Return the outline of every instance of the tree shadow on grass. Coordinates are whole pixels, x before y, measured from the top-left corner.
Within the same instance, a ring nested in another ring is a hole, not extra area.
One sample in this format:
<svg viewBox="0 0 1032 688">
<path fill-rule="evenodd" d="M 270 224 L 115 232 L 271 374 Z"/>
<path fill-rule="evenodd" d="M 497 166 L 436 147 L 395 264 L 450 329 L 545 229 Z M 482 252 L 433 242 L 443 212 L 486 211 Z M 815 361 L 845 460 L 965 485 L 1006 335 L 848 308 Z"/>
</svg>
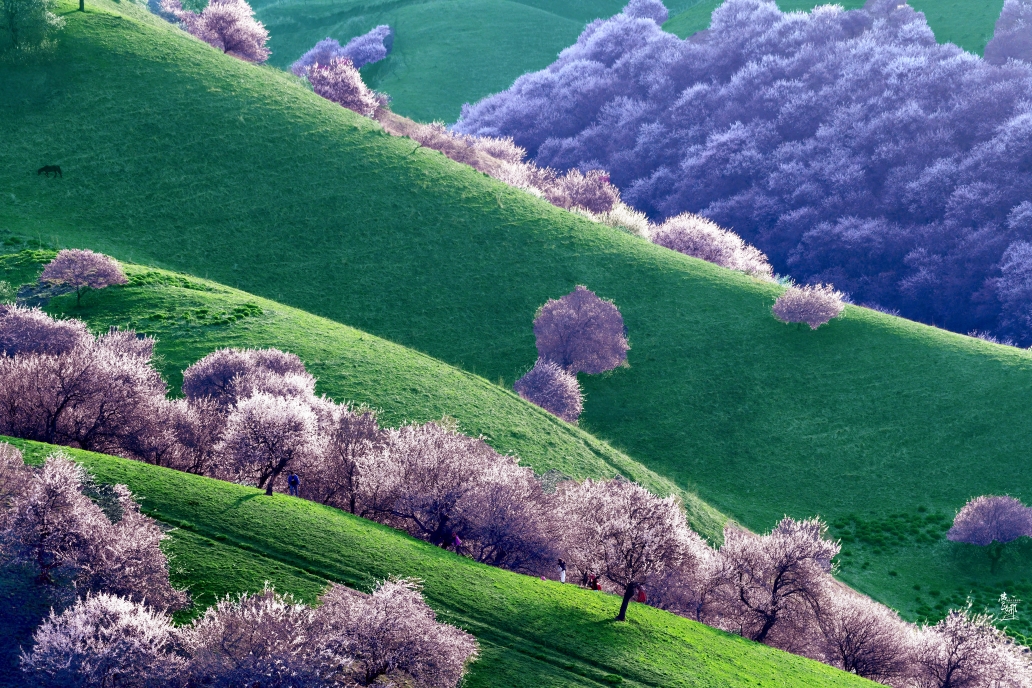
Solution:
<svg viewBox="0 0 1032 688">
<path fill-rule="evenodd" d="M 241 496 L 234 500 L 230 508 L 234 509 L 238 508 L 248 501 L 265 495 L 260 492 L 256 492 L 250 494 Z"/>
</svg>

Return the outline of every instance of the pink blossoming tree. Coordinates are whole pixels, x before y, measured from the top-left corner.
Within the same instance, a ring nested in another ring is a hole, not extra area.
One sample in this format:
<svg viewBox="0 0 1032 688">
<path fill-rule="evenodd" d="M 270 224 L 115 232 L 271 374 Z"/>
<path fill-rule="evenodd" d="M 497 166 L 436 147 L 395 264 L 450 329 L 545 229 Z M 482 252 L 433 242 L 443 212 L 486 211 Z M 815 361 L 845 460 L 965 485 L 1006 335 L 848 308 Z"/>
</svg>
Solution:
<svg viewBox="0 0 1032 688">
<path fill-rule="evenodd" d="M 514 388 L 519 396 L 570 423 L 576 423 L 583 409 L 583 397 L 580 385 L 575 376 L 567 372 L 555 362 L 539 358 L 534 367 L 515 383 Z"/>
<path fill-rule="evenodd" d="M 45 268 L 39 279 L 42 283 L 66 285 L 75 289 L 77 298 L 77 306 L 81 301 L 81 296 L 85 289 L 101 289 L 108 286 L 126 284 L 127 279 L 118 262 L 108 256 L 88 250 L 67 249 L 60 252 Z"/>
<path fill-rule="evenodd" d="M 62 320 L 53 318 L 36 308 L 26 308 L 10 305 L 0 305 L 0 352 L 11 357 L 21 354 L 40 353 L 55 355 L 68 353 L 78 345 L 92 339 L 88 329 L 82 321 L 74 319 Z"/>
<path fill-rule="evenodd" d="M 382 104 L 377 95 L 366 86 L 359 72 L 348 58 L 335 57 L 326 65 L 316 64 L 309 68 L 306 75 L 316 94 L 367 117 L 371 117 Z"/>
<path fill-rule="evenodd" d="M 839 552 L 839 544 L 825 539 L 826 526 L 818 519 L 797 521 L 786 516 L 769 535 L 757 536 L 733 526 L 725 528 L 723 545 L 719 549 L 721 564 L 720 581 L 722 626 L 752 640 L 798 652 L 798 644 L 805 636 L 807 627 L 812 627 L 814 611 L 818 606 L 823 584 L 832 568 L 832 560 Z"/>
<path fill-rule="evenodd" d="M 237 404 L 228 416 L 220 450 L 225 456 L 229 470 L 259 487 L 265 487 L 267 495 L 272 495 L 276 479 L 289 467 L 303 462 L 309 457 L 320 452 L 317 419 L 311 408 L 300 399 L 279 397 L 264 393 L 256 393 Z"/>
<path fill-rule="evenodd" d="M 0 358 L 0 432 L 13 436 L 114 454 L 132 454 L 129 440 L 154 431 L 154 410 L 165 402 L 166 387 L 158 372 L 151 366 L 146 343 L 135 350 L 127 350 L 121 337 L 106 335 L 95 339 L 87 338 L 73 349 L 60 355 L 34 353 Z"/>
<path fill-rule="evenodd" d="M 477 644 L 472 636 L 452 626 L 437 622 L 434 613 L 424 601 L 414 580 L 401 579 L 384 581 L 368 596 L 339 585 L 332 585 L 323 596 L 315 613 L 314 632 L 318 644 L 325 652 L 344 654 L 335 664 L 342 667 L 342 684 L 364 686 L 385 685 L 410 685 L 420 688 L 451 688 L 460 682 L 468 664 L 478 656 Z"/>
<path fill-rule="evenodd" d="M 785 323 L 805 323 L 815 330 L 839 316 L 844 309 L 843 294 L 837 291 L 830 285 L 791 286 L 777 299 L 772 309 L 775 318 Z"/>
<path fill-rule="evenodd" d="M 1032 536 L 1032 511 L 1015 498 L 1007 496 L 994 496 L 984 495 L 972 499 L 958 512 L 950 529 L 947 534 L 947 538 L 952 541 L 972 544 L 987 548 L 991 562 L 991 567 L 994 571 L 1003 553 L 1003 545 L 1023 536 Z"/>
<path fill-rule="evenodd" d="M 625 621 L 628 606 L 637 589 L 666 569 L 680 565 L 690 555 L 693 542 L 699 537 L 690 531 L 679 503 L 672 498 L 660 499 L 638 485 L 622 479 L 561 484 L 558 496 L 558 509 L 568 524 L 563 536 L 563 545 L 570 563 L 580 572 L 597 575 L 623 597 L 616 620 Z"/>
<path fill-rule="evenodd" d="M 667 220 L 655 228 L 650 238 L 656 244 L 724 267 L 768 279 L 772 278 L 773 270 L 764 254 L 753 246 L 747 244 L 736 234 L 720 227 L 709 219 L 688 213 L 683 213 Z"/>
<path fill-rule="evenodd" d="M 582 372 L 595 374 L 614 369 L 625 362 L 629 346 L 625 335 L 623 318 L 615 305 L 598 297 L 584 286 L 577 286 L 574 291 L 557 300 L 550 299 L 538 310 L 534 322 L 534 331 L 540 358 L 554 362 L 571 374 Z"/>
<path fill-rule="evenodd" d="M 31 472 L 22 489 L 12 498 L 7 526 L 1 536 L 10 557 L 35 569 L 38 582 L 47 585 L 68 585 L 77 592 L 104 591 L 141 601 L 145 599 L 152 606 L 167 611 L 183 607 L 187 601 L 186 595 L 169 584 L 167 559 L 159 547 L 165 535 L 154 521 L 141 513 L 130 492 L 123 486 L 114 487 L 122 514 L 117 523 L 112 523 L 100 508 L 82 493 L 84 472 L 77 464 L 55 453 L 37 470 Z"/>
<path fill-rule="evenodd" d="M 996 688 L 1027 688 L 1030 680 L 1030 662 L 1023 647 L 1017 645 L 993 624 L 994 619 L 988 615 L 971 613 L 970 609 L 952 610 L 943 620 L 933 626 L 922 629 L 916 640 L 916 658 L 913 668 L 914 684 L 920 688 L 980 688 L 987 685 Z"/>
<path fill-rule="evenodd" d="M 185 662 L 176 652 L 176 632 L 168 616 L 131 600 L 106 593 L 98 593 L 82 599 L 59 615 L 54 610 L 34 634 L 32 652 L 22 656 L 22 668 L 33 680 L 35 685 L 47 688 L 88 688 L 100 686 L 123 686 L 127 688 L 156 688 L 170 685 Z"/>
<path fill-rule="evenodd" d="M 813 651 L 802 653 L 827 664 L 883 684 L 896 685 L 908 680 L 914 660 L 913 630 L 890 609 L 835 582 L 828 581 L 824 597 L 816 615 L 816 631 Z"/>
<path fill-rule="evenodd" d="M 161 10 L 174 16 L 186 31 L 225 53 L 249 62 L 262 63 L 268 59 L 270 51 L 267 47 L 268 32 L 262 24 L 254 18 L 254 11 L 245 0 L 211 0 L 202 12 L 196 13 L 184 9 L 180 0 L 162 0 Z"/>
</svg>

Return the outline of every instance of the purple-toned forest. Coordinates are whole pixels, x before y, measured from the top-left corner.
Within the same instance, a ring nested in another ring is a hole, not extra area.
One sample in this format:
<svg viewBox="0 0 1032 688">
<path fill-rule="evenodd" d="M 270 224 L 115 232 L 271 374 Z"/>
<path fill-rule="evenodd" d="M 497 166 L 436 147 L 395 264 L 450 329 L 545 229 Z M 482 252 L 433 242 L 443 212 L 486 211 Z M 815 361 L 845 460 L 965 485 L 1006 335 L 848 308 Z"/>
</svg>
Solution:
<svg viewBox="0 0 1032 688">
<path fill-rule="evenodd" d="M 712 28 L 683 41 L 658 27 L 666 12 L 657 0 L 640 0 L 609 20 L 596 20 L 547 69 L 520 77 L 510 89 L 464 108 L 456 133 L 513 138 L 540 167 L 607 171 L 626 202 L 658 221 L 689 211 L 708 217 L 766 253 L 776 270 L 803 282 L 831 283 L 858 303 L 899 310 L 904 316 L 962 332 L 979 330 L 1032 345 L 1032 178 L 1032 66 L 1021 60 L 1032 55 L 1028 26 L 1032 6 L 1022 0 L 1008 0 L 984 59 L 949 44 L 938 45 L 922 14 L 895 0 L 871 0 L 859 11 L 826 6 L 809 13 L 782 13 L 771 0 L 729 0 L 713 13 Z"/>
</svg>

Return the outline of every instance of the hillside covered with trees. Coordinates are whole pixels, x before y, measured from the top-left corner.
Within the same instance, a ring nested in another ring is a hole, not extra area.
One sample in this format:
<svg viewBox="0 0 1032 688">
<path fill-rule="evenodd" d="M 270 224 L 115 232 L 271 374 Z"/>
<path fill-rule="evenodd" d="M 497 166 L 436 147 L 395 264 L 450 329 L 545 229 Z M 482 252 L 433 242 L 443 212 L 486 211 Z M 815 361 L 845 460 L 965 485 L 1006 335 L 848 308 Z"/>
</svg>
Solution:
<svg viewBox="0 0 1032 688">
<path fill-rule="evenodd" d="M 1027 685 L 1026 622 L 1013 602 L 1029 590 L 1030 487 L 1020 460 L 1027 441 L 1028 351 L 947 332 L 846 302 L 843 279 L 799 286 L 775 275 L 767 255 L 703 215 L 637 213 L 618 172 L 545 160 L 552 137 L 525 153 L 496 123 L 473 129 L 474 117 L 519 117 L 537 107 L 520 92 L 540 74 L 464 113 L 460 129 L 419 123 L 393 113 L 387 95 L 367 88 L 354 64 L 392 52 L 396 28 L 382 25 L 355 42 L 324 42 L 286 73 L 266 65 L 268 35 L 244 0 L 219 0 L 202 9 L 167 0 L 148 10 L 100 1 L 83 12 L 58 3 L 41 12 L 35 48 L 23 42 L 0 66 L 0 182 L 10 189 L 0 219 L 7 254 L 0 264 L 0 433 L 16 438 L 33 467 L 5 447 L 2 542 L 7 599 L 33 599 L 13 631 L 23 643 L 36 628 L 25 670 L 58 686 L 96 671 L 121 676 L 139 652 L 140 683 L 227 684 L 275 674 L 320 686 L 396 681 L 442 687 L 502 674 L 531 686 L 579 682 L 674 685 L 768 677 L 777 685 L 831 684 L 851 677 L 748 643 L 766 644 L 895 686 L 943 688 L 959 670 L 971 685 Z M 634 0 L 619 16 L 589 25 L 576 49 L 604 51 L 610 37 L 654 37 L 666 57 L 709 48 L 723 30 L 794 43 L 800 34 L 828 32 L 831 58 L 849 56 L 879 31 L 901 56 L 918 50 L 1021 91 L 1021 45 L 1022 9 L 1011 0 L 985 61 L 934 43 L 907 6 L 784 16 L 770 3 L 729 0 L 708 35 L 683 43 L 659 30 L 668 13 L 656 0 Z M 277 503 L 302 533 L 344 533 L 346 518 L 363 518 L 355 550 L 390 551 L 394 537 L 425 541 L 375 565 L 319 536 L 311 549 L 290 532 L 255 534 Z M 364 615 L 394 611 L 399 621 L 396 658 L 369 665 Z M 630 64 L 615 52 L 610 74 L 577 80 L 607 60 L 562 54 L 551 86 L 602 84 Z M 265 614 L 278 618 L 265 650 L 243 650 L 228 639 Z M 454 591 L 439 595 L 411 580 L 435 565 L 417 552 L 442 553 Z M 185 550 L 182 568 L 164 557 L 193 535 L 240 550 Z M 488 583 L 519 597 L 475 605 L 461 593 Z M 616 625 L 599 635 L 581 600 L 601 601 Z M 130 462 L 68 449 L 90 472 L 28 440 L 121 456 Z M 62 663 L 72 645 L 117 627 L 113 645 L 76 644 L 77 670 Z M 538 578 L 559 578 L 558 596 L 533 600 Z M 656 650 L 629 655 L 625 627 Z M 523 607 L 546 610 L 517 633 Z M 587 621 L 556 646 L 570 615 Z M 286 582 L 274 590 L 254 585 L 265 572 Z M 577 99 L 547 103 L 577 117 Z M 681 616 L 742 638 L 699 631 Z M 995 182 L 1020 190 L 1022 170 Z M 117 662 L 108 669 L 90 663 L 104 651 Z"/>
</svg>

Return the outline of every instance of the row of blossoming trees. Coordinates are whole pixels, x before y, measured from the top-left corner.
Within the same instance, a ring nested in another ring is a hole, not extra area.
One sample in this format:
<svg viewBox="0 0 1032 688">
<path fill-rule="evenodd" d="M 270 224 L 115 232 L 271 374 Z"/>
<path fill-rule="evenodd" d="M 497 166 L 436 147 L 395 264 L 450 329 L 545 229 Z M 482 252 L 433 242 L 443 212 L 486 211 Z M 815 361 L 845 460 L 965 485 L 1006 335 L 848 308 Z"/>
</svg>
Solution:
<svg viewBox="0 0 1032 688">
<path fill-rule="evenodd" d="M 584 172 L 574 169 L 561 173 L 526 160 L 526 151 L 510 138 L 454 134 L 441 123 L 421 124 L 393 114 L 388 107 L 389 97 L 367 88 L 358 70 L 364 65 L 384 59 L 392 49 L 394 33 L 390 26 L 381 25 L 343 45 L 329 37 L 319 42 L 291 65 L 291 72 L 309 82 L 316 94 L 362 115 L 376 119 L 392 134 L 402 135 L 492 177 L 544 199 L 558 207 L 574 211 L 602 223 L 640 235 L 661 246 L 770 281 L 774 273 L 764 253 L 744 242 L 738 235 L 702 217 L 685 212 L 656 225 L 621 201 L 619 192 L 603 169 Z M 181 0 L 152 0 L 153 9 L 191 34 L 231 55 L 253 62 L 263 62 L 268 58 L 267 33 L 245 0 L 213 0 L 200 14 L 183 9 Z M 805 313 L 784 310 L 790 322 L 823 323 L 841 311 L 840 295 L 827 287 L 793 292 L 795 299 L 805 301 Z M 837 312 L 821 320 L 812 316 L 813 311 L 825 312 L 839 304 Z"/>
<path fill-rule="evenodd" d="M 157 523 L 143 514 L 125 486 L 115 485 L 115 513 L 107 513 L 83 493 L 89 481 L 80 466 L 54 453 L 37 470 L 26 466 L 18 450 L 0 443 L 0 552 L 4 564 L 30 570 L 57 608 L 34 633 L 32 652 L 23 652 L 22 664 L 33 685 L 58 687 L 123 686 L 127 687 L 266 686 L 326 687 L 403 685 L 448 688 L 457 685 L 469 660 L 476 656 L 476 644 L 470 635 L 437 621 L 412 580 L 386 580 L 369 596 L 335 584 L 328 587 L 315 610 L 271 589 L 222 600 L 185 626 L 173 627 L 169 613 L 188 605 L 188 595 L 169 584 L 168 561 L 158 545 L 164 536 Z"/>
<path fill-rule="evenodd" d="M 284 488 L 284 473 L 300 474 L 303 496 L 392 526 L 485 563 L 535 575 L 554 573 L 556 560 L 563 558 L 582 581 L 597 580 L 602 589 L 621 595 L 617 619 L 625 618 L 631 600 L 647 589 L 651 603 L 675 613 L 893 685 L 919 687 L 1032 685 L 1027 658 L 985 617 L 958 610 L 931 628 L 906 624 L 888 609 L 839 585 L 830 575 L 838 544 L 827 540 L 822 522 L 785 519 L 770 533 L 759 537 L 728 525 L 721 548 L 713 549 L 688 527 L 681 506 L 672 498 L 662 499 L 625 480 L 565 482 L 548 491 L 533 471 L 441 422 L 381 429 L 372 411 L 335 402 L 314 392 L 315 381 L 298 357 L 281 351 L 221 349 L 184 371 L 183 398 L 169 401 L 165 384 L 150 363 L 154 340 L 116 330 L 94 337 L 80 321 L 52 319 L 40 311 L 7 306 L 0 315 L 0 433 L 117 454 L 176 469 L 263 487 L 267 494 Z M 279 619 L 296 607 L 270 593 L 220 605 L 209 616 L 267 603 Z M 284 633 L 316 633 L 319 613 L 296 608 L 304 623 L 283 622 Z M 212 641 L 186 639 L 169 661 L 193 661 L 191 651 L 213 647 Z M 43 643 L 48 636 L 41 629 L 37 647 L 72 653 L 69 642 Z M 103 585 L 132 601 L 132 591 Z M 132 571 L 129 567 L 97 564 L 98 569 Z M 124 498 L 123 513 L 137 513 Z"/>
<path fill-rule="evenodd" d="M 359 114 L 376 119 L 393 135 L 402 135 L 503 182 L 606 225 L 642 236 L 657 245 L 768 281 L 773 280 L 773 270 L 763 252 L 745 243 L 738 235 L 699 215 L 684 212 L 658 225 L 620 201 L 620 194 L 603 169 L 583 173 L 575 168 L 562 173 L 526 160 L 526 151 L 509 138 L 454 134 L 441 123 L 421 124 L 395 115 L 388 109 L 389 97 L 366 87 L 357 67 L 384 58 L 390 51 L 394 32 L 384 24 L 342 46 L 330 37 L 319 42 L 290 67 L 294 73 L 307 79 L 317 94 Z M 814 330 L 843 312 L 843 295 L 828 285 L 818 285 L 790 288 L 774 307 L 774 316 L 785 323 L 807 323 Z M 555 367 L 576 374 L 568 365 L 543 357 L 527 384 L 536 387 L 547 383 L 552 389 L 570 388 L 570 381 L 562 378 Z M 555 402 L 565 409 L 557 414 L 567 420 L 576 420 L 580 409 Z"/>
<path fill-rule="evenodd" d="M 358 68 L 383 59 L 392 51 L 394 32 L 389 25 L 381 25 L 343 45 L 329 37 L 320 41 L 291 65 L 292 73 L 307 80 L 316 94 L 364 116 L 376 119 L 392 134 L 408 136 L 416 142 L 501 181 L 597 221 L 641 236 L 658 245 L 766 280 L 773 280 L 773 269 L 763 253 L 709 219 L 690 213 L 681 213 L 657 225 L 621 201 L 620 193 L 604 170 L 558 172 L 526 160 L 526 150 L 514 143 L 514 139 L 453 133 L 440 123 L 420 124 L 389 112 L 389 97 L 366 87 Z M 186 31 L 226 53 L 251 62 L 264 62 L 268 57 L 268 34 L 245 0 L 212 0 L 200 14 L 183 8 L 180 0 L 152 0 L 152 9 L 161 16 L 180 25 Z M 798 288 L 793 286 L 774 308 L 775 317 L 789 323 L 808 323 L 813 330 L 841 313 L 843 295 L 829 286 L 819 284 Z M 556 379 L 554 370 L 540 369 L 535 375 L 556 385 L 569 383 Z M 559 415 L 565 419 L 576 418 L 573 408 Z M 641 0 L 647 5 L 654 0 Z"/>
</svg>

